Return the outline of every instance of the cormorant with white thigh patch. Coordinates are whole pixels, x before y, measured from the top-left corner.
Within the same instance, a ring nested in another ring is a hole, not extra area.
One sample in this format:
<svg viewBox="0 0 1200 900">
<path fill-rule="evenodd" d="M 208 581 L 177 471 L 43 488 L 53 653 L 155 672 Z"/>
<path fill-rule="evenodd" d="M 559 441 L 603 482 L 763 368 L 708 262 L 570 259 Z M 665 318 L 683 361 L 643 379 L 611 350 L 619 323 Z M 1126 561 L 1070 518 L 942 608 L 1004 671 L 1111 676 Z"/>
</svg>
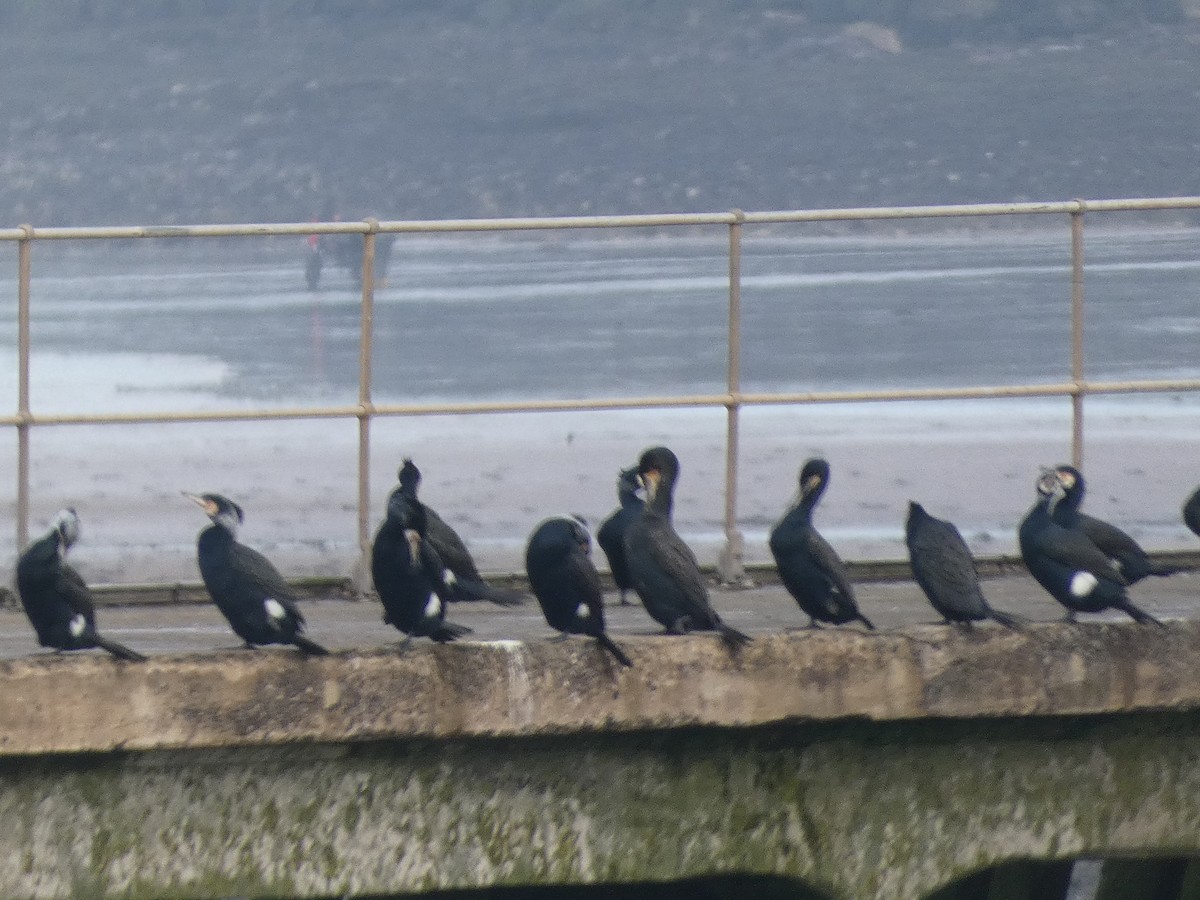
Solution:
<svg viewBox="0 0 1200 900">
<path fill-rule="evenodd" d="M 203 582 L 211 597 L 234 631 L 245 643 L 246 647 L 275 644 L 294 645 L 306 655 L 325 655 L 328 651 L 303 635 L 305 620 L 297 604 L 298 596 L 266 557 L 236 540 L 238 530 L 244 519 L 242 507 L 220 494 L 185 495 L 196 503 L 213 523 L 201 532 L 198 541 L 198 562 Z"/>
<path fill-rule="evenodd" d="M 936 611 L 943 616 L 947 624 L 962 623 L 991 619 L 1009 628 L 1018 628 L 1021 622 L 1018 618 L 991 608 L 983 595 L 973 557 L 959 530 L 951 522 L 933 517 L 918 503 L 911 501 L 906 522 L 906 542 L 914 577 Z"/>
<path fill-rule="evenodd" d="M 422 503 L 425 513 L 426 524 L 423 539 L 435 552 L 442 562 L 455 576 L 453 600 L 486 600 L 502 606 L 513 606 L 523 604 L 525 597 L 519 593 L 490 585 L 484 581 L 467 547 L 455 530 L 440 517 L 437 512 Z M 421 503 L 417 495 L 421 474 L 411 459 L 405 458 L 398 473 L 399 487 L 394 491 L 404 494 L 414 502 Z"/>
<path fill-rule="evenodd" d="M 597 533 L 597 541 L 606 556 L 613 580 L 620 592 L 620 605 L 631 605 L 626 596 L 633 585 L 625 555 L 625 534 L 630 524 L 641 515 L 644 502 L 638 494 L 639 488 L 637 468 L 632 467 L 619 472 L 617 483 L 619 506 L 601 525 Z"/>
<path fill-rule="evenodd" d="M 1060 525 L 1081 530 L 1109 559 L 1127 584 L 1131 585 L 1150 575 L 1162 577 L 1176 574 L 1180 569 L 1155 563 L 1132 537 L 1116 526 L 1082 512 L 1081 507 L 1085 490 L 1083 476 L 1074 466 L 1061 465 L 1052 470 L 1063 488 L 1064 496 L 1054 509 L 1054 520 Z"/>
<path fill-rule="evenodd" d="M 66 553 L 79 537 L 81 527 L 75 509 L 67 508 L 56 514 L 47 533 L 28 547 L 21 555 L 17 563 L 16 576 L 18 591 L 22 605 L 36 633 L 41 646 L 63 651 L 100 648 L 121 659 L 129 661 L 144 661 L 147 657 L 97 633 L 92 595 L 84 580 L 73 567 L 65 562 Z"/>
<path fill-rule="evenodd" d="M 875 627 L 859 610 L 844 562 L 812 524 L 813 512 L 829 481 L 830 469 L 828 462 L 820 458 L 811 458 L 804 463 L 799 473 L 799 497 L 794 505 L 775 526 L 770 534 L 769 545 L 783 584 L 803 611 L 810 617 L 810 628 L 820 627 L 817 623 L 844 624 L 860 620 L 869 630 Z"/>
<path fill-rule="evenodd" d="M 606 635 L 600 577 L 590 558 L 591 540 L 584 521 L 572 516 L 560 516 L 545 520 L 536 527 L 527 544 L 525 560 L 530 585 L 549 625 L 565 634 L 579 634 L 591 636 L 623 666 L 632 667 L 631 659 Z"/>
<path fill-rule="evenodd" d="M 670 633 L 681 634 L 696 630 L 716 630 L 729 649 L 735 650 L 750 641 L 750 637 L 723 622 L 709 601 L 708 589 L 693 552 L 676 532 L 672 523 L 673 491 L 679 472 L 679 461 L 669 448 L 659 446 L 646 450 L 639 459 L 638 472 L 647 495 L 643 512 L 630 526 L 626 534 L 626 553 L 633 584 L 648 613 Z"/>
<path fill-rule="evenodd" d="M 1037 487 L 1038 499 L 1020 525 L 1018 533 L 1021 555 L 1030 573 L 1047 591 L 1067 609 L 1067 621 L 1074 621 L 1077 612 L 1100 612 L 1109 608 L 1124 611 L 1140 623 L 1163 624 L 1134 605 L 1127 596 L 1125 580 L 1103 552 L 1080 529 L 1065 527 L 1054 520 L 1055 509 L 1065 496 L 1065 488 L 1054 470 L 1041 475 Z"/>
<path fill-rule="evenodd" d="M 427 512 L 424 506 L 404 492 L 396 489 L 389 497 L 386 516 L 373 541 L 371 565 L 374 584 L 385 610 L 384 621 L 407 635 L 402 645 L 407 647 L 412 638 L 423 636 L 440 643 L 452 641 L 470 632 L 469 628 L 444 621 L 447 603 L 452 597 L 453 577 L 426 537 Z"/>
</svg>

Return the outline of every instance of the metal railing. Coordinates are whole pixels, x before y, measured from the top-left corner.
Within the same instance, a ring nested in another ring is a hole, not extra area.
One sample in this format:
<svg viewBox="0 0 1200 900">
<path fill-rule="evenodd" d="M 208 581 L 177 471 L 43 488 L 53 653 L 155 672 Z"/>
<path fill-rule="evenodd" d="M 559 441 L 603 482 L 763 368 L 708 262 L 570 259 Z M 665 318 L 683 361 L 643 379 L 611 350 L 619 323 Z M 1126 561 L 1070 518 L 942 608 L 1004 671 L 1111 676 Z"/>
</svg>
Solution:
<svg viewBox="0 0 1200 900">
<path fill-rule="evenodd" d="M 732 580 L 742 575 L 742 536 L 737 526 L 738 412 L 748 406 L 884 401 L 1050 397 L 1072 398 L 1072 459 L 1082 465 L 1084 398 L 1089 395 L 1200 391 L 1200 380 L 1087 381 L 1084 376 L 1084 214 L 1200 208 L 1200 197 L 1178 197 L 942 206 L 888 207 L 756 212 L 533 218 L 464 219 L 405 221 L 174 226 L 158 227 L 22 227 L 0 229 L 0 240 L 18 243 L 18 394 L 16 414 L 0 417 L 0 425 L 15 426 L 18 438 L 16 525 L 18 547 L 27 543 L 30 493 L 30 431 L 37 426 L 88 424 L 104 425 L 332 418 L 352 418 L 358 420 L 357 535 L 360 554 L 356 582 L 363 587 L 370 546 L 369 500 L 370 425 L 377 417 L 699 407 L 722 407 L 727 411 L 724 522 L 726 545 L 720 564 L 722 577 Z M 728 295 L 727 380 L 725 393 L 583 399 L 425 404 L 376 404 L 372 398 L 372 379 L 375 251 L 377 234 L 453 233 L 577 229 L 666 228 L 722 225 L 728 229 Z M 312 235 L 363 234 L 358 401 L 355 405 L 124 414 L 35 414 L 30 405 L 30 307 L 31 247 L 37 241 L 238 237 L 308 236 Z M 1070 380 L 1056 383 L 913 389 L 772 393 L 748 393 L 741 391 L 741 243 L 746 226 L 847 221 L 1046 215 L 1069 216 L 1072 259 Z"/>
</svg>

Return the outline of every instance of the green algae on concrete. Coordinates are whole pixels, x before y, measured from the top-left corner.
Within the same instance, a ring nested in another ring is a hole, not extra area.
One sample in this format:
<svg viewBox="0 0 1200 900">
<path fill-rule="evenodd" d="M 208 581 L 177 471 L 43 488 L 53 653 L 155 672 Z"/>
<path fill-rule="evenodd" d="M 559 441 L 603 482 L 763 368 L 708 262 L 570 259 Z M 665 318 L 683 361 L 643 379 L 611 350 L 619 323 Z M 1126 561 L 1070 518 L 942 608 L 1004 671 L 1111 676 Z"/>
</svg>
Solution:
<svg viewBox="0 0 1200 900">
<path fill-rule="evenodd" d="M 346 748 L 311 746 L 14 759 L 0 764 L 0 894 L 6 897 L 307 897 L 510 885 L 669 881 L 734 873 L 791 878 L 833 898 L 920 898 L 957 877 L 1006 860 L 1115 855 L 1190 855 L 1200 851 L 1200 716 L 1188 713 L 1146 714 L 1095 719 L 785 725 L 747 730 L 690 729 L 666 732 L 447 742 L 385 742 Z"/>
</svg>

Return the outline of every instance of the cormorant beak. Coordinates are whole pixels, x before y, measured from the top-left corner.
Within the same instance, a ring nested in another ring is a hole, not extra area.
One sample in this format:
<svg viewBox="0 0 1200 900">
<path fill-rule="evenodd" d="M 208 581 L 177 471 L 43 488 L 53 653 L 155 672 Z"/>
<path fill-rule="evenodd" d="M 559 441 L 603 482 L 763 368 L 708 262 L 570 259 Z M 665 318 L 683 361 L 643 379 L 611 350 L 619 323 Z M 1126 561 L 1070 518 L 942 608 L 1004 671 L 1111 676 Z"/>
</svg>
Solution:
<svg viewBox="0 0 1200 900">
<path fill-rule="evenodd" d="M 1065 498 L 1066 490 L 1061 481 L 1056 477 L 1049 493 L 1047 505 L 1048 511 L 1052 516 L 1058 504 Z"/>
<path fill-rule="evenodd" d="M 656 469 L 650 469 L 645 472 L 639 474 L 639 482 L 646 492 L 646 498 L 648 502 L 652 502 L 656 494 L 661 478 L 661 473 Z"/>
<path fill-rule="evenodd" d="M 810 475 L 804 482 L 802 486 L 802 495 L 806 496 L 819 487 L 822 483 L 822 479 L 820 475 Z"/>
<path fill-rule="evenodd" d="M 198 505 L 207 516 L 211 518 L 215 516 L 218 511 L 217 506 L 214 502 L 199 495 L 192 494 L 185 491 L 181 491 L 182 495 Z"/>
</svg>

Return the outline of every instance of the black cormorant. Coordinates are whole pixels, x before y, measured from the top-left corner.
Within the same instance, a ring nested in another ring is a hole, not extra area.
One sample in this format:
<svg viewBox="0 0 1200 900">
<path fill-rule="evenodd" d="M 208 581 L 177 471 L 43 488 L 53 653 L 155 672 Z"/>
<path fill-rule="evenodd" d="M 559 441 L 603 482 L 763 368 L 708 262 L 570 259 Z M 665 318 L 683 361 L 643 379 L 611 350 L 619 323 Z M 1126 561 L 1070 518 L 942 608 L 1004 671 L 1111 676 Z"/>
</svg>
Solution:
<svg viewBox="0 0 1200 900">
<path fill-rule="evenodd" d="M 84 580 L 73 567 L 65 562 L 66 553 L 78 538 L 80 531 L 79 517 L 74 509 L 68 508 L 57 513 L 48 532 L 28 547 L 19 558 L 16 571 L 17 586 L 22 605 L 36 632 L 40 646 L 62 651 L 95 648 L 102 648 L 118 658 L 129 661 L 144 661 L 147 657 L 96 633 L 93 597 Z"/>
<path fill-rule="evenodd" d="M 238 529 L 245 518 L 240 505 L 221 495 L 209 493 L 198 495 L 184 493 L 211 519 L 212 524 L 201 532 L 198 539 L 198 562 L 203 582 L 211 597 L 234 631 L 249 647 L 274 644 L 294 645 L 306 655 L 325 655 L 328 651 L 303 635 L 305 620 L 297 604 L 298 596 L 266 557 L 236 540 Z"/>
<path fill-rule="evenodd" d="M 446 606 L 453 593 L 453 577 L 425 536 L 427 529 L 427 509 L 406 493 L 396 490 L 389 498 L 386 518 L 378 530 L 373 543 L 371 564 L 374 583 L 385 610 L 384 621 L 406 634 L 405 645 L 414 637 L 424 636 L 440 643 L 452 641 L 470 632 L 470 628 L 445 621 Z"/>
<path fill-rule="evenodd" d="M 655 447 L 645 451 L 639 460 L 638 473 L 646 493 L 646 501 L 642 513 L 629 527 L 626 533 L 626 555 L 633 584 L 648 613 L 670 633 L 684 633 L 695 630 L 717 630 L 728 647 L 736 649 L 751 640 L 748 636 L 724 623 L 710 604 L 707 587 L 694 555 L 675 530 L 671 520 L 674 487 L 679 473 L 679 463 L 674 453 L 666 447 Z"/>
<path fill-rule="evenodd" d="M 485 600 L 504 606 L 520 605 L 526 599 L 519 593 L 495 587 L 484 582 L 469 551 L 456 531 L 439 516 L 435 510 L 421 503 L 425 510 L 426 528 L 424 539 L 433 549 L 444 565 L 454 574 L 456 581 L 452 600 Z M 411 459 L 406 458 L 398 472 L 399 486 L 396 491 L 419 503 L 418 492 L 421 474 Z"/>
<path fill-rule="evenodd" d="M 1197 489 L 1184 504 L 1182 511 L 1183 521 L 1188 528 L 1200 538 L 1200 488 Z"/>
<path fill-rule="evenodd" d="M 800 607 L 810 618 L 810 627 L 818 627 L 819 621 L 838 625 L 860 620 L 867 628 L 874 629 L 873 625 L 858 609 L 852 587 L 843 561 L 812 524 L 813 511 L 828 484 L 830 469 L 825 459 L 815 458 L 806 461 L 799 472 L 799 499 L 771 531 L 769 545 L 783 583 Z"/>
<path fill-rule="evenodd" d="M 545 520 L 536 527 L 527 544 L 525 562 L 530 586 L 541 607 L 548 624 L 564 634 L 580 634 L 592 637 L 622 665 L 632 666 L 631 659 L 606 635 L 601 580 L 590 558 L 591 539 L 584 523 L 576 517 L 560 516 Z"/>
<path fill-rule="evenodd" d="M 644 503 L 638 493 L 639 488 L 637 468 L 631 467 L 620 472 L 617 481 L 618 498 L 620 506 L 602 523 L 597 533 L 597 540 L 607 559 L 614 582 L 620 592 L 620 604 L 630 605 L 626 595 L 633 585 L 625 555 L 625 533 L 629 526 L 641 513 Z"/>
<path fill-rule="evenodd" d="M 1054 512 L 1065 496 L 1065 489 L 1057 475 L 1052 471 L 1039 478 L 1037 500 L 1020 525 L 1018 533 L 1021 555 L 1030 573 L 1047 591 L 1067 609 L 1067 620 L 1074 621 L 1076 612 L 1099 612 L 1110 608 L 1124 611 L 1138 622 L 1161 624 L 1158 620 L 1134 606 L 1127 595 L 1125 581 L 1109 559 L 1080 529 L 1063 526 L 1054 521 Z"/>
<path fill-rule="evenodd" d="M 983 596 L 973 556 L 957 527 L 950 522 L 933 517 L 918 503 L 910 501 L 906 525 L 906 542 L 915 579 L 936 611 L 949 623 L 964 623 L 992 619 L 1007 627 L 1016 628 L 1021 624 L 1018 618 L 992 609 Z"/>
<path fill-rule="evenodd" d="M 1179 570 L 1173 567 L 1159 565 L 1153 562 L 1145 551 L 1130 535 L 1109 523 L 1081 512 L 1085 489 L 1082 474 L 1074 466 L 1062 465 L 1051 471 L 1063 487 L 1064 496 L 1054 509 L 1054 519 L 1058 524 L 1079 529 L 1109 558 L 1127 584 L 1131 585 L 1150 575 L 1165 576 L 1176 574 Z M 1045 482 L 1039 480 L 1039 490 Z"/>
</svg>

